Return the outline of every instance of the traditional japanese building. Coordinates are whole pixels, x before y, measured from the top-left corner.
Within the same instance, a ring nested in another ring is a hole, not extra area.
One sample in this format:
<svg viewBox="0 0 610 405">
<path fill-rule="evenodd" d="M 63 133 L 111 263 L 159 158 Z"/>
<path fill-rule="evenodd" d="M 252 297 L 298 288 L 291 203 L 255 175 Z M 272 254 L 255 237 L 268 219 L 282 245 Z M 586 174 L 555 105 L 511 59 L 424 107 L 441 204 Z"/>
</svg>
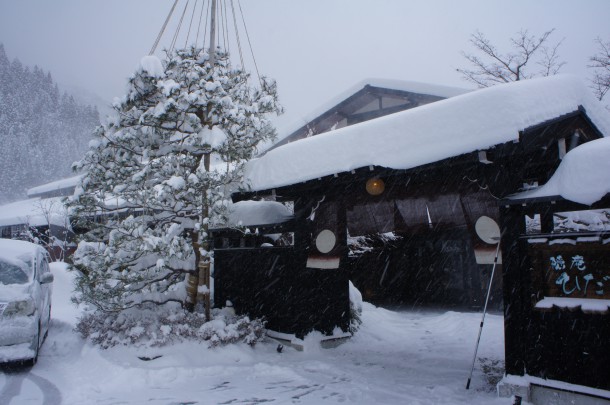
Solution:
<svg viewBox="0 0 610 405">
<path fill-rule="evenodd" d="M 569 197 L 535 200 L 530 208 L 515 195 L 540 188 L 551 180 L 563 159 L 582 145 L 610 134 L 610 115 L 578 79 L 565 75 L 495 86 L 392 114 L 283 145 L 248 163 L 243 180 L 250 190 L 234 194 L 234 201 L 273 201 L 290 208 L 292 215 L 280 215 L 274 220 L 244 223 L 246 230 L 215 230 L 215 303 L 221 306 L 230 300 L 236 311 L 268 319 L 268 328 L 281 335 L 301 337 L 315 329 L 333 337 L 350 330 L 349 279 L 361 290 L 366 300 L 419 307 L 482 309 L 494 262 L 498 264 L 497 280 L 493 280 L 490 305 L 505 312 L 507 374 L 518 376 L 533 375 L 602 391 L 610 389 L 610 370 L 599 362 L 608 362 L 610 347 L 599 343 L 610 341 L 607 296 L 596 294 L 586 282 L 606 282 L 608 245 L 603 242 L 607 228 L 568 238 L 576 244 L 597 243 L 591 254 L 568 248 L 562 257 L 583 257 L 584 263 L 574 259 L 574 266 L 596 265 L 595 273 L 578 283 L 598 310 L 591 316 L 589 307 L 580 302 L 565 309 L 553 297 L 570 299 L 576 285 L 553 280 L 549 260 L 559 255 L 555 240 L 565 239 L 550 224 L 554 215 L 589 208 L 587 204 L 573 206 Z M 575 366 L 568 371 L 557 356 L 540 354 L 546 350 L 586 341 L 593 355 L 579 355 L 579 345 L 565 348 Z M 500 223 L 501 241 L 478 236 L 480 224 Z M 537 220 L 543 225 L 535 236 L 528 236 L 525 229 Z M 568 328 L 567 323 L 575 321 L 587 327 L 587 333 Z M 546 239 L 547 248 L 527 241 Z M 593 208 L 607 208 L 605 196 Z"/>
</svg>

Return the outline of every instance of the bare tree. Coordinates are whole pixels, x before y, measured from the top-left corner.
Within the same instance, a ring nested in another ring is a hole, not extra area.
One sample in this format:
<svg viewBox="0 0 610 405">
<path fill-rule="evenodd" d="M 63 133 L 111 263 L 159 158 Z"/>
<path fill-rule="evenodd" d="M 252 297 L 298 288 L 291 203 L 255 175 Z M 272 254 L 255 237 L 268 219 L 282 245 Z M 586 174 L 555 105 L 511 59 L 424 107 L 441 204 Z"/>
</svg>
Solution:
<svg viewBox="0 0 610 405">
<path fill-rule="evenodd" d="M 598 47 L 598 52 L 588 60 L 591 62 L 587 67 L 594 69 L 594 75 L 591 81 L 592 85 L 591 87 L 599 100 L 601 101 L 610 89 L 610 41 L 604 42 L 599 36 L 594 40 Z"/>
<path fill-rule="evenodd" d="M 548 76 L 557 74 L 565 62 L 559 60 L 558 49 L 563 40 L 550 45 L 550 37 L 554 31 L 554 28 L 544 33 L 539 37 L 529 34 L 527 30 L 522 30 L 510 39 L 513 48 L 510 52 L 503 54 L 479 30 L 471 35 L 470 42 L 475 48 L 476 54 L 462 52 L 462 55 L 472 64 L 472 69 L 455 69 L 462 74 L 464 79 L 473 83 L 480 87 L 487 87 L 497 84 L 517 81 L 539 76 Z M 534 66 L 539 69 L 535 71 L 531 71 Z"/>
<path fill-rule="evenodd" d="M 62 202 L 58 199 L 42 199 L 34 204 L 34 212 L 22 219 L 25 225 L 24 230 L 20 236 L 28 240 L 41 245 L 49 252 L 52 261 L 64 261 L 67 256 L 68 250 L 72 242 L 73 235 L 67 211 Z"/>
</svg>

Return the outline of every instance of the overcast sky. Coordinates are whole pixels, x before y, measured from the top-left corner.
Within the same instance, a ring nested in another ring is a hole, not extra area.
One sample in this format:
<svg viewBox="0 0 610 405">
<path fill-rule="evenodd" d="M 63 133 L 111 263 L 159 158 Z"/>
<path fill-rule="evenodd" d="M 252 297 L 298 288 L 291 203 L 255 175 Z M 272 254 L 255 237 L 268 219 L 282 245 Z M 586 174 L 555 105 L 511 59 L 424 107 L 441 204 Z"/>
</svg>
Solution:
<svg viewBox="0 0 610 405">
<path fill-rule="evenodd" d="M 597 51 L 593 40 L 598 36 L 610 42 L 610 0 L 518 0 L 504 1 L 482 0 L 374 0 L 240 0 L 260 73 L 277 79 L 281 101 L 286 109 L 285 117 L 278 121 L 279 128 L 290 126 L 303 120 L 310 112 L 363 79 L 371 77 L 414 81 L 468 88 L 473 86 L 462 80 L 455 69 L 467 65 L 460 51 L 472 51 L 468 36 L 479 29 L 500 49 L 509 50 L 509 38 L 524 28 L 537 35 L 555 27 L 552 41 L 564 39 L 559 55 L 568 63 L 561 72 L 579 75 L 585 80 L 591 75 L 586 67 L 589 57 Z M 17 58 L 27 66 L 37 65 L 52 74 L 57 82 L 77 86 L 94 92 L 110 102 L 114 97 L 123 95 L 127 78 L 143 56 L 147 55 L 172 5 L 173 0 L 0 0 L 0 41 L 10 59 Z M 157 52 L 169 46 L 175 27 L 170 25 Z M 179 0 L 172 24 L 177 21 L 187 0 Z M 246 59 L 246 69 L 255 70 L 251 59 Z M 242 46 L 247 43 L 242 31 Z M 185 21 L 192 15 L 189 7 Z"/>
</svg>

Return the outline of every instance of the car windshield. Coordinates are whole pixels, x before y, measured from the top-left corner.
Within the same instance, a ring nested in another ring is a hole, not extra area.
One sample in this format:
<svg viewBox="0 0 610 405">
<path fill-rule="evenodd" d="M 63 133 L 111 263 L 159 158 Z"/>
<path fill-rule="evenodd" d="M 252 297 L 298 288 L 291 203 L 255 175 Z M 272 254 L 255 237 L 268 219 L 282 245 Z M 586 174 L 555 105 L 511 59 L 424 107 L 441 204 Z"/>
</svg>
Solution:
<svg viewBox="0 0 610 405">
<path fill-rule="evenodd" d="M 3 260 L 0 260 L 0 284 L 8 285 L 13 284 L 26 284 L 29 280 L 28 276 L 21 267 Z"/>
</svg>

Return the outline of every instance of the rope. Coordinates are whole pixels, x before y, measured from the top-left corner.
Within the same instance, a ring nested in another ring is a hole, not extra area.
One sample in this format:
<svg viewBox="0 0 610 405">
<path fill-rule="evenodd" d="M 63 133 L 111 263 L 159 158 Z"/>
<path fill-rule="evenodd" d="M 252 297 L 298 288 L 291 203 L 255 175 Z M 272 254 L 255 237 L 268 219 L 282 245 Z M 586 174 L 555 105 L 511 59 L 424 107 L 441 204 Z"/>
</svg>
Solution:
<svg viewBox="0 0 610 405">
<path fill-rule="evenodd" d="M 201 26 L 202 17 L 204 8 L 205 8 L 205 0 L 203 0 L 201 4 L 202 4 L 200 13 L 199 20 L 197 27 L 197 32 L 196 36 L 195 45 L 198 43 L 199 34 Z"/>
<path fill-rule="evenodd" d="M 222 41 L 222 48 L 226 50 L 227 50 L 226 31 L 225 27 L 225 23 L 223 7 L 224 2 L 220 2 L 219 6 L 220 5 L 218 13 L 219 15 L 219 39 L 218 43 L 220 44 Z"/>
<path fill-rule="evenodd" d="M 168 14 L 164 23 L 149 53 L 149 56 L 153 54 L 156 49 L 169 21 L 178 2 L 178 0 L 175 0 L 175 1 L 170 10 L 169 14 Z"/>
<path fill-rule="evenodd" d="M 203 46 L 204 49 L 207 36 L 207 29 L 210 11 L 212 6 L 212 2 L 210 0 L 209 5 L 210 6 L 206 8 L 206 15 L 204 31 Z"/>
<path fill-rule="evenodd" d="M 240 40 L 239 32 L 236 20 L 236 17 L 233 0 L 230 1 L 233 16 L 233 20 L 238 48 L 241 64 L 242 70 L 246 68 L 244 63 L 242 50 Z"/>
<path fill-rule="evenodd" d="M 226 7 L 226 2 L 223 2 L 224 11 L 223 26 L 225 38 L 225 42 L 226 44 L 225 48 L 228 53 L 230 53 L 230 45 L 229 34 L 228 13 Z"/>
<path fill-rule="evenodd" d="M 233 25 L 235 30 L 235 38 L 237 43 L 242 70 L 245 69 L 244 55 L 244 51 L 242 47 L 234 1 L 230 0 L 230 11 L 229 11 L 226 2 L 221 2 L 220 9 L 216 11 L 216 19 L 220 21 L 215 34 L 227 52 L 230 53 L 229 13 L 232 12 Z M 204 7 L 206 10 L 205 27 L 203 37 L 203 46 L 204 50 L 208 32 L 208 21 L 211 14 L 212 1 L 207 2 L 209 7 L 206 6 L 205 0 L 203 0 L 199 14 L 199 21 L 197 25 L 197 31 L 194 45 L 197 46 L 202 22 Z M 238 0 L 238 8 L 248 43 L 258 79 L 262 86 L 263 83 L 259 71 L 240 0 Z M 168 53 L 173 53 L 187 11 L 191 0 L 187 0 L 169 47 Z M 153 54 L 158 46 L 179 0 L 175 0 L 153 45 L 150 51 L 149 55 Z M 188 30 L 186 35 L 185 48 L 187 47 L 196 13 L 199 0 L 194 0 Z"/>
<path fill-rule="evenodd" d="M 180 19 L 178 23 L 177 28 L 172 41 L 169 49 L 169 53 L 171 54 L 173 50 L 176 43 L 177 38 L 179 34 L 184 17 L 190 0 L 187 0 L 185 7 L 183 11 Z"/>
<path fill-rule="evenodd" d="M 258 79 L 262 87 L 262 81 L 259 72 L 257 64 L 255 59 L 253 50 L 248 31 L 246 25 L 244 15 L 241 7 L 241 3 L 240 0 L 238 0 L 238 4 L 243 23 L 247 38 L 250 49 L 254 64 Z"/>
<path fill-rule="evenodd" d="M 187 34 L 184 47 L 186 48 L 188 45 L 188 38 L 189 40 L 192 25 L 195 14 L 197 4 L 198 0 L 195 0 L 194 3 L 193 10 L 192 12 L 188 30 L 187 33 Z"/>
</svg>

